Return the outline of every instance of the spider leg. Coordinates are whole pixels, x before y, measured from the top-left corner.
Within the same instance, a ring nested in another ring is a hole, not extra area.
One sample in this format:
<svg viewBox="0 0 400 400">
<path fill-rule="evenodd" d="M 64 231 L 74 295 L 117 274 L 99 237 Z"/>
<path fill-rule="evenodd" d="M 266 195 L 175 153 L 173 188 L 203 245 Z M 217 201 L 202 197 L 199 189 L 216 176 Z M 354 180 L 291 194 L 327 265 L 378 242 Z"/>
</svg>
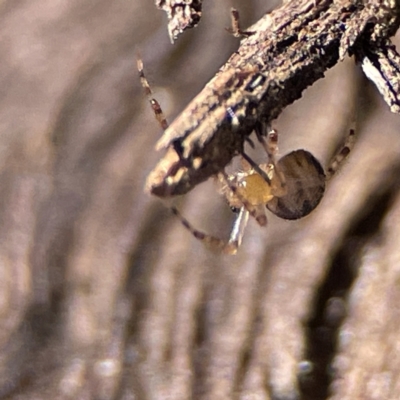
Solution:
<svg viewBox="0 0 400 400">
<path fill-rule="evenodd" d="M 249 213 L 243 206 L 239 211 L 239 212 L 235 220 L 229 240 L 227 247 L 230 251 L 229 254 L 235 254 L 240 246 L 243 238 L 245 229 L 248 221 Z"/>
<path fill-rule="evenodd" d="M 254 142 L 248 137 L 246 137 L 245 140 L 250 146 L 253 150 L 255 147 Z"/>
<path fill-rule="evenodd" d="M 161 107 L 159 103 L 153 96 L 154 96 L 149 83 L 144 73 L 142 60 L 139 57 L 137 60 L 137 67 L 141 83 L 149 102 L 152 109 L 158 122 L 163 130 L 166 130 L 168 127 L 168 123 L 165 117 Z"/>
<path fill-rule="evenodd" d="M 240 246 L 244 231 L 247 221 L 248 215 L 247 211 L 240 211 L 238 216 L 235 221 L 231 236 L 228 242 L 214 236 L 208 234 L 193 227 L 193 225 L 178 211 L 176 207 L 172 206 L 171 205 L 170 209 L 173 214 L 177 217 L 185 228 L 197 239 L 201 241 L 208 247 L 213 250 L 221 251 L 226 254 L 236 254 L 238 247 Z M 247 212 L 247 218 L 245 214 L 246 214 Z"/>
<path fill-rule="evenodd" d="M 271 129 L 270 125 L 263 122 L 261 122 L 256 125 L 255 131 L 258 141 L 260 142 L 268 156 L 268 163 L 273 165 L 276 176 L 277 177 L 278 185 L 277 193 L 282 193 L 283 195 L 286 191 L 286 180 L 284 174 L 277 168 L 276 157 L 278 150 L 278 133 L 275 129 Z"/>
<path fill-rule="evenodd" d="M 239 12 L 235 8 L 231 8 L 231 28 L 226 28 L 226 30 L 234 36 L 237 37 L 247 37 L 252 35 L 256 32 L 249 31 L 245 31 L 241 30 L 240 25 L 240 21 Z"/>
<path fill-rule="evenodd" d="M 274 128 L 273 130 L 269 124 L 263 122 L 259 122 L 255 128 L 256 137 L 263 147 L 267 154 L 271 163 L 275 163 L 275 158 L 278 151 L 278 133 Z"/>
<path fill-rule="evenodd" d="M 253 160 L 244 152 L 244 151 L 240 153 L 244 160 L 248 162 L 248 163 L 258 174 L 262 176 L 265 181 L 269 184 L 271 184 L 271 180 L 268 176 L 266 172 L 261 169 L 257 163 Z"/>
<path fill-rule="evenodd" d="M 355 139 L 355 129 L 353 125 L 349 131 L 349 133 L 343 145 L 339 150 L 333 157 L 326 171 L 326 179 L 330 179 L 338 170 L 342 162 L 346 159 L 354 145 Z"/>
</svg>

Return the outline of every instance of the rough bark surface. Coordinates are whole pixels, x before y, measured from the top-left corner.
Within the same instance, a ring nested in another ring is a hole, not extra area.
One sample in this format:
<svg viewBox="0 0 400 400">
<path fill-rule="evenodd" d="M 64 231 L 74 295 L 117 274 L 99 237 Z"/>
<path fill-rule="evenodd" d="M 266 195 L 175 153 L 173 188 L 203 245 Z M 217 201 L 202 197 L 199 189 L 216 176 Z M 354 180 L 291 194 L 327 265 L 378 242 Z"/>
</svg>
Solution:
<svg viewBox="0 0 400 400">
<path fill-rule="evenodd" d="M 400 249 L 398 245 L 400 212 L 400 118 L 392 113 L 352 59 L 346 58 L 303 94 L 303 98 L 287 108 L 275 124 L 280 133 L 281 154 L 300 147 L 309 150 L 325 165 L 344 137 L 355 108 L 358 116 L 357 143 L 347 162 L 330 183 L 319 207 L 303 221 L 287 222 L 271 216 L 266 230 L 251 223 L 237 257 L 211 254 L 174 219 L 160 201 L 143 194 L 145 179 L 159 158 L 153 146 L 162 135 L 143 95 L 135 68 L 136 49 L 139 45 L 148 77 L 167 115 L 176 115 L 193 98 L 240 44 L 223 29 L 230 24 L 229 8 L 233 5 L 241 11 L 242 27 L 250 26 L 266 12 L 266 1 L 209 2 L 208 15 L 196 29 L 188 32 L 172 47 L 165 32 L 165 23 L 152 2 L 141 0 L 72 0 L 56 6 L 53 0 L 4 1 L 0 8 L 0 76 L 3 91 L 0 100 L 0 194 L 0 325 L 0 397 L 7 399 L 202 399 L 397 399 L 400 386 L 399 315 Z M 208 181 L 183 198 L 179 208 L 198 228 L 226 237 L 233 215 Z"/>
<path fill-rule="evenodd" d="M 202 0 L 156 0 L 157 7 L 165 11 L 168 17 L 168 30 L 171 42 L 173 43 L 181 33 L 188 29 L 195 27 L 201 19 Z"/>
<path fill-rule="evenodd" d="M 222 170 L 243 148 L 244 143 L 258 123 L 268 124 L 280 114 L 284 108 L 299 98 L 303 90 L 324 76 L 325 72 L 346 55 L 356 53 L 366 75 L 375 82 L 393 112 L 400 112 L 399 84 L 400 80 L 400 57 L 390 42 L 389 36 L 397 30 L 399 23 L 397 3 L 391 0 L 378 3 L 374 0 L 364 2 L 339 0 L 333 1 L 293 0 L 265 15 L 249 28 L 252 33 L 242 40 L 239 47 L 204 88 L 166 130 L 155 148 L 159 149 L 168 148 L 167 152 L 149 177 L 146 187 L 149 192 L 164 197 L 186 193 L 195 186 Z"/>
</svg>

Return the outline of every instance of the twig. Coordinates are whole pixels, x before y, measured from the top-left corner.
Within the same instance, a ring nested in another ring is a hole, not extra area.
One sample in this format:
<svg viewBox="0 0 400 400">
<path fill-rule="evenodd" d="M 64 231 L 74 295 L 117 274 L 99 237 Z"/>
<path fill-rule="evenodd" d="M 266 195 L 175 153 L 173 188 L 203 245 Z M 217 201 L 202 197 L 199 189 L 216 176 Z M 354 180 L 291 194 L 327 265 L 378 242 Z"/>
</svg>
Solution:
<svg viewBox="0 0 400 400">
<path fill-rule="evenodd" d="M 168 148 L 167 152 L 148 178 L 146 188 L 151 193 L 162 197 L 186 193 L 199 183 L 221 170 L 242 150 L 245 141 L 253 130 L 257 121 L 269 122 L 278 116 L 283 109 L 301 96 L 303 90 L 324 76 L 325 71 L 332 67 L 347 54 L 355 54 L 369 77 L 377 86 L 392 110 L 400 112 L 400 99 L 398 90 L 400 57 L 388 39 L 395 33 L 399 25 L 399 12 L 397 3 L 392 0 L 371 0 L 363 2 L 358 0 L 293 0 L 263 17 L 249 29 L 253 34 L 242 41 L 239 48 L 213 78 L 169 127 L 157 144 L 156 149 Z"/>
</svg>

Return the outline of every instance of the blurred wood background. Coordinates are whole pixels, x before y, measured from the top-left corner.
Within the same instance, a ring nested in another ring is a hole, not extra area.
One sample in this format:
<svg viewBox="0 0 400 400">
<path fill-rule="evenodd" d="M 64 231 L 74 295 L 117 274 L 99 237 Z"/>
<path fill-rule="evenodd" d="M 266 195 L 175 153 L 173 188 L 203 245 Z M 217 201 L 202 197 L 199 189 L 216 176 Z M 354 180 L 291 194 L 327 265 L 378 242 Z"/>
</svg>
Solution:
<svg viewBox="0 0 400 400">
<path fill-rule="evenodd" d="M 162 133 L 144 97 L 137 75 L 135 57 L 140 50 L 147 76 L 170 121 L 179 113 L 238 46 L 239 41 L 225 31 L 230 24 L 230 6 L 240 9 L 242 27 L 250 25 L 278 3 L 260 0 L 204 2 L 202 23 L 170 45 L 165 14 L 146 0 L 71 0 L 65 3 L 52 0 L 5 0 L 0 3 L 0 156 L 0 350 L 0 399 L 139 399 L 205 399 L 278 400 L 311 399 L 398 399 L 400 391 L 400 179 L 400 117 L 392 114 L 351 58 L 338 65 L 312 87 L 276 121 L 282 154 L 301 147 L 310 151 L 325 164 L 346 136 L 350 120 L 357 114 L 357 143 L 347 162 L 330 183 L 320 207 L 301 221 L 284 221 L 270 214 L 266 230 L 251 221 L 237 257 L 210 253 L 180 225 L 159 200 L 143 194 L 144 180 L 161 155 L 152 148 Z M 197 228 L 227 238 L 233 217 L 212 182 L 206 182 L 179 201 L 181 211 Z"/>
</svg>

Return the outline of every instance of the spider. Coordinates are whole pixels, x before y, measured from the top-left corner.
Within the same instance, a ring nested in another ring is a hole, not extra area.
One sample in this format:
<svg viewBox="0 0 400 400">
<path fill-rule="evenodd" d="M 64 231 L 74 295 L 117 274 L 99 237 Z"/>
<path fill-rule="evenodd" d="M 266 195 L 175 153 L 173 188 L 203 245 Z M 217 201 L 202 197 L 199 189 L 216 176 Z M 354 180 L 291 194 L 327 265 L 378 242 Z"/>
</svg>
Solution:
<svg viewBox="0 0 400 400">
<path fill-rule="evenodd" d="M 240 246 L 249 217 L 252 216 L 261 227 L 267 224 L 266 208 L 278 217 L 288 220 L 295 220 L 304 217 L 314 210 L 320 202 L 324 194 L 326 183 L 335 173 L 348 155 L 354 143 L 355 130 L 351 128 L 343 146 L 336 154 L 325 172 L 319 161 L 309 151 L 301 149 L 290 152 L 276 162 L 275 159 L 278 149 L 277 145 L 278 135 L 276 130 L 272 129 L 268 132 L 266 142 L 263 136 L 258 137 L 267 151 L 267 163 L 257 164 L 243 152 L 241 156 L 245 162 L 245 169 L 228 175 L 224 171 L 219 173 L 217 177 L 221 190 L 231 208 L 237 215 L 228 241 L 216 237 L 205 233 L 195 228 L 179 212 L 175 207 L 171 207 L 172 212 L 176 215 L 187 230 L 196 238 L 202 241 L 208 247 L 219 250 L 227 254 L 235 254 Z"/>
<path fill-rule="evenodd" d="M 326 181 L 331 178 L 348 155 L 354 142 L 355 129 L 350 129 L 347 139 L 342 147 L 333 158 L 325 172 L 319 161 L 309 151 L 301 149 L 290 152 L 276 162 L 276 157 L 278 150 L 278 133 L 267 124 L 260 122 L 255 127 L 256 137 L 264 149 L 267 155 L 267 163 L 258 164 L 251 159 L 243 150 L 240 154 L 244 165 L 244 170 L 228 174 L 224 171 L 219 172 L 216 177 L 222 193 L 231 209 L 235 212 L 236 216 L 230 236 L 227 241 L 206 233 L 195 228 L 178 210 L 175 206 L 169 207 L 173 214 L 178 217 L 185 228 L 196 238 L 204 243 L 207 247 L 221 251 L 227 254 L 235 254 L 240 246 L 249 217 L 252 216 L 261 227 L 267 224 L 266 208 L 281 219 L 296 220 L 307 215 L 317 207 L 323 197 L 325 190 Z M 141 82 L 157 120 L 164 130 L 169 126 L 160 105 L 154 97 L 149 84 L 144 74 L 142 61 L 138 59 L 137 65 Z M 248 143 L 254 148 L 253 142 L 247 138 Z"/>
</svg>

